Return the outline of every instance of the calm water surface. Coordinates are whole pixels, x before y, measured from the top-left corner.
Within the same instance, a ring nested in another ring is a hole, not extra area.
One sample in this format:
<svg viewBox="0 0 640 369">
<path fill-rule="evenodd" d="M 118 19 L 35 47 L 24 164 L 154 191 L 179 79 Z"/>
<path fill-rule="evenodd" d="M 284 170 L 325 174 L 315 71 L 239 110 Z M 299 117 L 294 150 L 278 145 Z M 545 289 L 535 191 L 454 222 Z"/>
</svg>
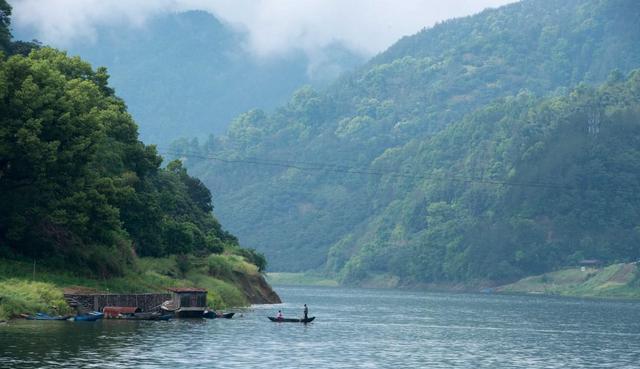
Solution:
<svg viewBox="0 0 640 369">
<path fill-rule="evenodd" d="M 177 320 L 165 322 L 104 321 L 95 323 L 81 322 L 41 322 L 19 321 L 0 326 L 0 368 L 327 368 L 640 368 L 640 302 L 602 301 L 543 297 L 460 294 L 332 288 L 276 287 L 286 304 L 257 306 L 242 312 L 243 316 L 228 320 Z M 282 309 L 287 318 L 301 315 L 303 303 L 307 303 L 317 322 L 307 325 L 291 323 L 270 323 L 266 317 Z"/>
</svg>

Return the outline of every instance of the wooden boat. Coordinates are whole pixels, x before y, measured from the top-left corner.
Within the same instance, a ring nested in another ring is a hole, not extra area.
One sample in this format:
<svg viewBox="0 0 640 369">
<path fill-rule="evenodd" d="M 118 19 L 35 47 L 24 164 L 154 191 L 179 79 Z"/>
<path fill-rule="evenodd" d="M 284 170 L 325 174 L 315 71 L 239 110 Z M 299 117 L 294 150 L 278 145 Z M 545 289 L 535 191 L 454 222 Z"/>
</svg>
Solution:
<svg viewBox="0 0 640 369">
<path fill-rule="evenodd" d="M 221 318 L 230 319 L 234 316 L 235 312 L 222 313 L 218 313 L 214 311 L 210 311 L 208 310 L 203 313 L 203 317 L 209 319 Z"/>
<path fill-rule="evenodd" d="M 115 319 L 119 318 L 123 315 L 139 313 L 143 311 L 138 307 L 128 307 L 110 306 L 106 306 L 102 309 L 106 319 Z"/>
<path fill-rule="evenodd" d="M 216 313 L 213 311 L 205 311 L 203 314 L 203 318 L 210 319 L 214 319 L 218 317 Z"/>
<path fill-rule="evenodd" d="M 173 314 L 164 314 L 157 312 L 143 312 L 141 313 L 137 313 L 121 315 L 120 319 L 127 320 L 143 320 L 160 321 L 164 321 L 169 320 L 173 318 Z"/>
<path fill-rule="evenodd" d="M 104 317 L 104 313 L 94 311 L 84 314 L 79 314 L 74 317 L 70 318 L 74 321 L 95 321 L 103 318 Z"/>
<path fill-rule="evenodd" d="M 173 316 L 173 314 L 165 314 L 154 312 L 139 313 L 129 314 L 122 315 L 120 319 L 129 320 L 151 320 L 155 321 L 164 320 L 170 320 Z"/>
<path fill-rule="evenodd" d="M 31 315 L 24 317 L 28 320 L 56 320 L 60 321 L 65 320 L 67 320 L 72 317 L 68 315 L 64 316 L 51 316 L 45 313 L 36 313 L 35 315 Z"/>
<path fill-rule="evenodd" d="M 312 322 L 315 318 L 316 317 L 310 317 L 306 319 L 292 318 L 283 318 L 279 319 L 275 317 L 269 317 L 267 318 L 273 322 L 289 322 L 304 323 L 308 323 Z"/>
</svg>

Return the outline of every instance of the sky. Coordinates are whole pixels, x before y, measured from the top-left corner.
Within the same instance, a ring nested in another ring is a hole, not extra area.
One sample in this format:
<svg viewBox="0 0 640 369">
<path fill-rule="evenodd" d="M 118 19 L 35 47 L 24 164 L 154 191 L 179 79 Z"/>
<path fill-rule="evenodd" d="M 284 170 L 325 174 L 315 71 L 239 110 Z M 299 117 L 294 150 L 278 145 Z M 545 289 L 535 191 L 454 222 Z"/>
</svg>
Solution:
<svg viewBox="0 0 640 369">
<path fill-rule="evenodd" d="M 476 13 L 488 7 L 497 7 L 515 1 L 511 0 L 126 0 L 8 0 L 13 7 L 12 25 L 15 30 L 28 29 L 43 43 L 63 48 L 71 46 L 77 42 L 95 42 L 98 27 L 130 27 L 133 31 L 145 26 L 146 22 L 153 17 L 175 12 L 198 10 L 209 12 L 234 28 L 247 34 L 246 47 L 257 57 L 267 57 L 301 50 L 311 56 L 330 45 L 339 43 L 364 56 L 372 56 L 384 50 L 403 36 L 413 34 L 440 21 Z"/>
</svg>

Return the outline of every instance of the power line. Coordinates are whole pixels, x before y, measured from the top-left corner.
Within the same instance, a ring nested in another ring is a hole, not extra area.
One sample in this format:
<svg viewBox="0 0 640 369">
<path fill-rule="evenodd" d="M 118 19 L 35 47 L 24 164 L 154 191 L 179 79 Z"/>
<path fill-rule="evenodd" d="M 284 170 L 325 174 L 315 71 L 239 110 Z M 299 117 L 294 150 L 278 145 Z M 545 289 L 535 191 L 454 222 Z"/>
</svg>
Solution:
<svg viewBox="0 0 640 369">
<path fill-rule="evenodd" d="M 635 191 L 618 188 L 604 189 L 587 189 L 550 182 L 535 182 L 505 181 L 481 178 L 465 177 L 422 175 L 413 173 L 402 172 L 391 170 L 371 170 L 336 164 L 275 159 L 264 159 L 254 158 L 232 159 L 198 153 L 192 153 L 163 148 L 158 148 L 158 152 L 162 154 L 171 155 L 179 157 L 188 157 L 216 161 L 228 164 L 243 164 L 287 168 L 297 169 L 303 171 L 325 171 L 346 174 L 371 175 L 380 177 L 387 176 L 401 178 L 445 181 L 449 181 L 463 183 L 472 183 L 518 187 L 538 188 L 555 189 L 565 191 L 584 191 L 613 192 L 629 194 L 635 193 Z"/>
</svg>

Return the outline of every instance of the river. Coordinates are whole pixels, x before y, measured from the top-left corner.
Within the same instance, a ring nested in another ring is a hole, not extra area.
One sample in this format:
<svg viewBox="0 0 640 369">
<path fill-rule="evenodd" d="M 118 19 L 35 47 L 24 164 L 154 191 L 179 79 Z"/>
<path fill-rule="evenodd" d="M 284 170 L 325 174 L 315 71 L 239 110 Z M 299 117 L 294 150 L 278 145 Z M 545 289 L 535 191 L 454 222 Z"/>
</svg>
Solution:
<svg viewBox="0 0 640 369">
<path fill-rule="evenodd" d="M 256 306 L 239 312 L 232 320 L 175 320 L 167 322 L 104 321 L 96 322 L 15 321 L 0 326 L 0 368 L 283 368 L 560 368 L 640 368 L 640 302 L 481 294 L 435 293 L 388 290 L 276 286 L 285 304 Z M 316 321 L 307 325 L 296 323 L 272 323 L 266 318 L 281 309 L 286 317 L 300 317 L 303 303 L 307 303 Z"/>
</svg>

